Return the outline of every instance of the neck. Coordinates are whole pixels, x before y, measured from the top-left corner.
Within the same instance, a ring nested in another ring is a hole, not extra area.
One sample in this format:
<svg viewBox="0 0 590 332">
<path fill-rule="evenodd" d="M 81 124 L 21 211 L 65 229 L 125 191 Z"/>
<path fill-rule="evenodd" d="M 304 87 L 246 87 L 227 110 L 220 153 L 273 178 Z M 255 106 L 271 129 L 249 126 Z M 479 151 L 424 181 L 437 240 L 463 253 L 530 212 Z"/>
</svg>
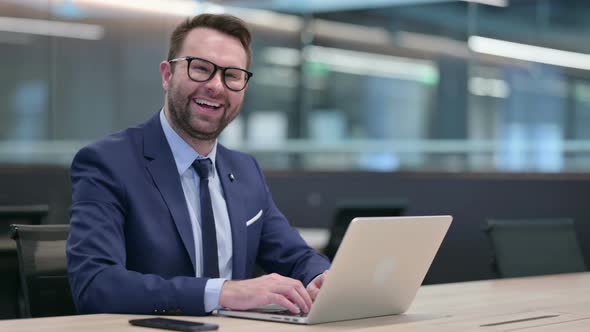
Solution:
<svg viewBox="0 0 590 332">
<path fill-rule="evenodd" d="M 170 125 L 175 132 L 201 156 L 207 156 L 212 150 L 215 144 L 215 140 L 200 140 L 192 137 L 176 126 L 175 122 L 171 118 L 170 114 L 167 108 L 168 107 L 164 107 L 164 113 L 167 120 Z"/>
</svg>

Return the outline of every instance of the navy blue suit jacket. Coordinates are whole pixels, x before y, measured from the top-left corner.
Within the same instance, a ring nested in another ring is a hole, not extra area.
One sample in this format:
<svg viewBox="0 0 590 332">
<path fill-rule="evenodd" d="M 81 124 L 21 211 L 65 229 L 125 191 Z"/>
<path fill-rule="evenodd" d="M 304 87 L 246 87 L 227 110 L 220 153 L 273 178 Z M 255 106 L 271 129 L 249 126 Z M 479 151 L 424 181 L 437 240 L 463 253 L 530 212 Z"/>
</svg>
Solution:
<svg viewBox="0 0 590 332">
<path fill-rule="evenodd" d="M 144 314 L 173 312 L 189 315 L 204 315 L 204 291 L 207 278 L 195 278 L 195 248 L 189 214 L 175 162 L 161 126 L 158 113 L 143 124 L 109 136 L 80 150 L 75 157 L 71 168 L 73 204 L 71 210 L 71 229 L 67 244 L 67 264 L 73 298 L 79 313 L 111 312 L 116 313 L 140 313 Z M 268 272 L 275 272 L 298 279 L 305 285 L 330 266 L 328 260 L 307 246 L 296 230 L 292 228 L 274 204 L 259 166 L 252 156 L 234 151 L 218 145 L 216 164 L 226 200 L 231 226 L 233 245 L 233 279 L 252 278 L 255 261 Z M 263 213 L 259 220 L 247 226 L 246 222 L 259 213 Z M 234 174 L 235 180 L 230 182 L 229 173 Z"/>
</svg>

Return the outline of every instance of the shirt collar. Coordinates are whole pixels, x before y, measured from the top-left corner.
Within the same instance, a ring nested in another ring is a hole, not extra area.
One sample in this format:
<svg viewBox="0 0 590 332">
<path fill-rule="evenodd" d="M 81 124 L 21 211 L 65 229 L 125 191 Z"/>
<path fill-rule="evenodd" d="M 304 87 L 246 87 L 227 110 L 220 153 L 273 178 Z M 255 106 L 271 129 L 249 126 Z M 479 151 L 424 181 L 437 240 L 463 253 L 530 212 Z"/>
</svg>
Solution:
<svg viewBox="0 0 590 332">
<path fill-rule="evenodd" d="M 209 158 L 212 162 L 213 169 L 215 169 L 217 144 L 217 139 L 210 153 L 206 156 L 202 156 L 197 152 L 185 141 L 178 135 L 170 125 L 166 117 L 163 108 L 160 113 L 160 122 L 166 138 L 173 154 L 178 171 L 181 176 L 191 167 L 195 159 L 200 159 Z"/>
</svg>

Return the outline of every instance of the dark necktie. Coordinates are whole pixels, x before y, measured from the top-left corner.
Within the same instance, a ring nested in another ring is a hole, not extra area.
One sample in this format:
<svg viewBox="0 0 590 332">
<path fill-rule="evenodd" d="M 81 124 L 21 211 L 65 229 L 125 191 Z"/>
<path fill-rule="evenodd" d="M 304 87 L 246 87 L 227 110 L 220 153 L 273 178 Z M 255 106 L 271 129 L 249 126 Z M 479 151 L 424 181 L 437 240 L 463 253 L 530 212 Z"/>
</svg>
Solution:
<svg viewBox="0 0 590 332">
<path fill-rule="evenodd" d="M 208 182 L 209 168 L 211 164 L 211 159 L 198 159 L 193 162 L 193 166 L 197 173 L 200 179 L 200 185 L 199 183 L 200 193 L 201 225 L 202 236 L 203 262 L 204 269 L 203 273 L 203 277 L 214 278 L 219 278 L 218 258 L 218 254 L 215 223 Z"/>
</svg>

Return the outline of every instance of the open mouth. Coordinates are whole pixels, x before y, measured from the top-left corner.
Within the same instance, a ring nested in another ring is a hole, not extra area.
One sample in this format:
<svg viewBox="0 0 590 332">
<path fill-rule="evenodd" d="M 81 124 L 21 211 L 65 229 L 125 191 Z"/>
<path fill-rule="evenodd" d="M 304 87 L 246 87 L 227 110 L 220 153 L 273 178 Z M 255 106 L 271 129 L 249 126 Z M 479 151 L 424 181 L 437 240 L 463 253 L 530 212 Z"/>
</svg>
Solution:
<svg viewBox="0 0 590 332">
<path fill-rule="evenodd" d="M 219 109 L 221 106 L 221 104 L 209 101 L 202 99 L 193 99 L 193 102 L 203 108 L 213 110 Z"/>
</svg>

